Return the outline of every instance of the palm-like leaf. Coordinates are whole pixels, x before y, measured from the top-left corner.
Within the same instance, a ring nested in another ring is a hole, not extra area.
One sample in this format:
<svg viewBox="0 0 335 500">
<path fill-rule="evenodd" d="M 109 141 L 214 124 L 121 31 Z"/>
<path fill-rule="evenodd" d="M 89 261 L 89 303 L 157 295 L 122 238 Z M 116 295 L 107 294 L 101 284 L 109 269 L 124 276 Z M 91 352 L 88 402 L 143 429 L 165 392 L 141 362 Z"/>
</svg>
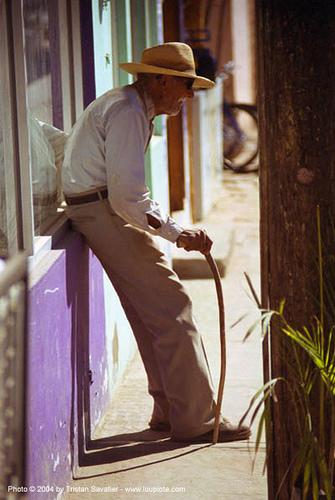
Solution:
<svg viewBox="0 0 335 500">
<path fill-rule="evenodd" d="M 293 482 L 303 470 L 303 499 L 307 498 L 307 494 L 312 492 L 313 498 L 317 498 L 322 488 L 326 496 L 327 500 L 331 500 L 332 482 L 332 473 L 334 465 L 334 446 L 335 436 L 332 436 L 330 446 L 330 460 L 326 460 L 322 436 L 320 442 L 315 436 L 315 431 L 310 410 L 311 405 L 310 396 L 313 388 L 321 381 L 320 416 L 322 423 L 324 418 L 323 408 L 325 404 L 325 393 L 332 400 L 332 433 L 335 432 L 335 338 L 334 332 L 335 326 L 325 335 L 323 323 L 316 318 L 310 328 L 305 327 L 301 329 L 293 328 L 286 320 L 284 316 L 284 300 L 277 311 L 261 309 L 259 319 L 251 325 L 244 338 L 245 341 L 261 322 L 262 328 L 262 336 L 268 335 L 273 322 L 276 321 L 276 332 L 282 335 L 283 358 L 286 362 L 288 378 L 278 378 L 271 380 L 260 389 L 251 400 L 249 407 L 243 416 L 240 423 L 252 412 L 251 425 L 260 414 L 256 439 L 255 454 L 257 453 L 266 421 L 269 417 L 270 399 L 276 403 L 275 387 L 278 381 L 283 381 L 291 396 L 291 400 L 296 414 L 300 439 L 300 444 L 291 465 Z M 290 355 L 288 362 L 285 349 L 289 349 Z M 321 429 L 324 433 L 324 429 L 321 423 Z M 283 482 L 287 479 L 285 474 Z"/>
</svg>

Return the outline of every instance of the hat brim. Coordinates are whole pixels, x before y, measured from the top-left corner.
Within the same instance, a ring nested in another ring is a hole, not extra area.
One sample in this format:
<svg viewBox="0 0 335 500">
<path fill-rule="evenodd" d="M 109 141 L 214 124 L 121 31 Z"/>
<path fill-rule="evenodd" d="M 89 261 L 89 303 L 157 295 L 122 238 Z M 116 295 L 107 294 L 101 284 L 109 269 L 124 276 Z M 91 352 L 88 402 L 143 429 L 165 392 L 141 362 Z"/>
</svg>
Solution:
<svg viewBox="0 0 335 500">
<path fill-rule="evenodd" d="M 120 63 L 119 66 L 121 69 L 133 75 L 137 75 L 139 73 L 145 73 L 160 74 L 176 76 L 195 79 L 194 80 L 193 88 L 212 88 L 216 85 L 213 81 L 190 72 L 182 72 L 161 67 L 148 65 L 141 63 Z"/>
</svg>

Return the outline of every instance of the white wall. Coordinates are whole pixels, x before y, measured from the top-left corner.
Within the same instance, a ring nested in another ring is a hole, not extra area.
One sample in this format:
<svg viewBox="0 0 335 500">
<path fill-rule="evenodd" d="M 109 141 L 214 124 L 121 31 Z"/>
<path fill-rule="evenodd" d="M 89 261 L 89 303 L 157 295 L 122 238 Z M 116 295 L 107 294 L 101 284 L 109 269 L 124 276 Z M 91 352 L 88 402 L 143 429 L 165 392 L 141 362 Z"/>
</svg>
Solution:
<svg viewBox="0 0 335 500">
<path fill-rule="evenodd" d="M 95 72 L 96 94 L 97 97 L 109 90 L 113 87 L 112 42 L 112 28 L 111 5 L 109 2 L 103 8 L 98 0 L 93 0 L 92 5 L 93 25 L 94 47 L 94 58 Z"/>
<path fill-rule="evenodd" d="M 219 179 L 219 175 L 222 170 L 223 157 L 222 116 L 222 100 L 223 96 L 222 83 L 222 79 L 217 79 L 217 85 L 213 89 L 202 91 L 196 91 L 192 104 L 193 136 L 193 188 L 194 198 L 193 215 L 195 222 L 205 218 L 216 200 Z"/>
<path fill-rule="evenodd" d="M 253 62 L 252 46 L 252 42 L 253 31 L 250 22 L 250 11 L 252 2 L 249 0 L 231 0 L 231 8 L 232 16 L 231 20 L 232 26 L 232 47 L 234 67 L 234 86 L 235 100 L 238 102 L 244 102 L 251 103 L 254 101 L 253 90 L 254 86 L 253 77 L 253 70 L 252 66 Z"/>
</svg>

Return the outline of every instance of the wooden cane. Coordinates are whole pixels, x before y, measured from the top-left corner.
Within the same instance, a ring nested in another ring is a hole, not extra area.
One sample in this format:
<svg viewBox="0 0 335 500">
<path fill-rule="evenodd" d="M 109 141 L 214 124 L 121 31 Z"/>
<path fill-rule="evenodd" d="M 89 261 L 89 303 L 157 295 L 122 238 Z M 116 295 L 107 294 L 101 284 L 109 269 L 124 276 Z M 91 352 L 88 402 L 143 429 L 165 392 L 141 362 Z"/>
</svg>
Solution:
<svg viewBox="0 0 335 500">
<path fill-rule="evenodd" d="M 219 428 L 223 395 L 226 373 L 226 346 L 225 323 L 225 317 L 223 293 L 220 275 L 216 264 L 211 254 L 209 253 L 205 255 L 205 257 L 211 269 L 215 283 L 217 293 L 219 313 L 220 343 L 220 351 L 221 355 L 220 368 L 220 376 L 215 417 L 212 443 L 216 444 L 218 440 Z M 177 241 L 177 246 L 180 248 L 184 247 L 183 243 Z"/>
<path fill-rule="evenodd" d="M 221 365 L 220 372 L 220 376 L 217 400 L 216 412 L 214 425 L 213 438 L 213 444 L 216 444 L 218 440 L 219 429 L 221 410 L 226 372 L 226 346 L 225 323 L 225 315 L 224 306 L 223 293 L 220 275 L 216 264 L 211 254 L 210 253 L 206 255 L 206 259 L 211 269 L 214 279 L 217 293 L 219 312 L 220 338 Z"/>
</svg>

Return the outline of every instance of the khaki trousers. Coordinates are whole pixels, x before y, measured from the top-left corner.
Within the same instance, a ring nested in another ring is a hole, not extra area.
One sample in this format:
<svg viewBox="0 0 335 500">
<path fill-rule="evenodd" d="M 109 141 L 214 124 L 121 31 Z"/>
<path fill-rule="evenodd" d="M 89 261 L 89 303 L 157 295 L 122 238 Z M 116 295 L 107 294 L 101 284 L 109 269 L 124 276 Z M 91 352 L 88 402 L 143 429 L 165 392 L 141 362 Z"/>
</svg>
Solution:
<svg viewBox="0 0 335 500">
<path fill-rule="evenodd" d="M 100 200 L 95 202 L 67 207 L 67 213 L 72 222 L 72 227 L 83 234 L 89 246 L 100 261 L 118 294 L 135 336 L 148 378 L 149 392 L 154 400 L 152 420 L 171 423 L 171 437 L 176 440 L 194 437 L 212 429 L 214 425 L 215 409 L 214 394 L 209 369 L 203 344 L 194 322 L 192 314 L 192 304 L 183 286 L 168 264 L 165 257 L 150 234 L 131 225 L 114 213 L 108 200 Z"/>
</svg>

